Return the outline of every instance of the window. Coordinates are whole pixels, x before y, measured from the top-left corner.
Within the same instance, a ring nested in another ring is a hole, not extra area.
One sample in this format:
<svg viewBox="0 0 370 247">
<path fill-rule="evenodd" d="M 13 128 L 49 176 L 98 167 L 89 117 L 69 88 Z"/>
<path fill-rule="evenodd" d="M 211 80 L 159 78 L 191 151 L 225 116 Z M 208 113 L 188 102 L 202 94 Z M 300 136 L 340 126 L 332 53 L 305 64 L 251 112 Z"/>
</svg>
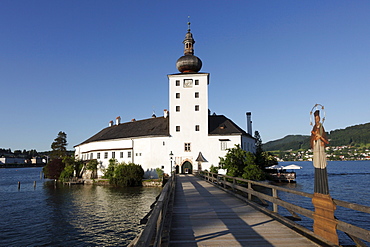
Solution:
<svg viewBox="0 0 370 247">
<path fill-rule="evenodd" d="M 104 159 L 107 159 L 108 157 L 108 152 L 104 152 Z"/>
<path fill-rule="evenodd" d="M 191 143 L 186 143 L 185 142 L 184 147 L 185 152 L 190 152 L 191 150 Z"/>
<path fill-rule="evenodd" d="M 191 79 L 184 79 L 184 83 L 183 87 L 186 88 L 191 88 L 193 85 L 193 80 Z"/>
<path fill-rule="evenodd" d="M 176 112 L 180 112 L 180 106 L 176 106 Z"/>
<path fill-rule="evenodd" d="M 176 93 L 176 98 L 180 98 L 180 93 Z"/>
<path fill-rule="evenodd" d="M 97 153 L 97 159 L 100 159 L 100 153 Z"/>
<path fill-rule="evenodd" d="M 199 131 L 200 129 L 199 125 L 195 125 L 195 131 Z"/>
<path fill-rule="evenodd" d="M 195 85 L 199 85 L 199 80 L 195 80 Z"/>
<path fill-rule="evenodd" d="M 92 161 L 93 157 L 93 153 L 90 153 L 90 158 Z"/>
<path fill-rule="evenodd" d="M 221 150 L 223 151 L 227 150 L 227 141 L 223 141 L 219 142 L 221 143 Z"/>
<path fill-rule="evenodd" d="M 127 157 L 130 158 L 131 158 L 132 153 L 130 152 L 132 151 L 128 151 L 128 153 Z"/>
<path fill-rule="evenodd" d="M 165 141 L 163 141 L 163 146 L 165 146 Z"/>
<path fill-rule="evenodd" d="M 120 152 L 120 158 L 123 158 L 123 152 Z"/>
<path fill-rule="evenodd" d="M 176 126 L 176 132 L 180 132 L 180 126 Z"/>
<path fill-rule="evenodd" d="M 199 105 L 195 105 L 195 111 L 199 111 Z"/>
<path fill-rule="evenodd" d="M 180 80 L 176 80 L 176 86 L 180 86 Z"/>
<path fill-rule="evenodd" d="M 195 98 L 199 98 L 199 92 L 195 92 Z"/>
<path fill-rule="evenodd" d="M 112 158 L 115 158 L 115 152 L 112 152 Z"/>
</svg>

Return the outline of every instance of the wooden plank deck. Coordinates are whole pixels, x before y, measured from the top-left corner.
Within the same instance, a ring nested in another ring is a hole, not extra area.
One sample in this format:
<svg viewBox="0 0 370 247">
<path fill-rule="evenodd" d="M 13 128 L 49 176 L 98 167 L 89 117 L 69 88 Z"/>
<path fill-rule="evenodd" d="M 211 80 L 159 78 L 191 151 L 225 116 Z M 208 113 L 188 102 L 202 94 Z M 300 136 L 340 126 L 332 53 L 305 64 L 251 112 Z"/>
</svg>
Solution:
<svg viewBox="0 0 370 247">
<path fill-rule="evenodd" d="M 252 246 L 320 246 L 313 242 L 272 218 L 256 210 L 247 204 L 210 184 L 191 175 L 179 175 L 177 179 L 175 198 L 173 210 L 169 246 L 176 246 Z"/>
</svg>

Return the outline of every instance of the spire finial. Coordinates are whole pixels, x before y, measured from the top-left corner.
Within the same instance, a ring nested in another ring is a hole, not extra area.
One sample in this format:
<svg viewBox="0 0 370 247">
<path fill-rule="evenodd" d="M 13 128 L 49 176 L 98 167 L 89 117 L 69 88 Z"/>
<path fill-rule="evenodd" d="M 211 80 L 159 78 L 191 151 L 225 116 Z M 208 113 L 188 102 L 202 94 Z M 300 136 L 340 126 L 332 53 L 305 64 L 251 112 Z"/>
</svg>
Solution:
<svg viewBox="0 0 370 247">
<path fill-rule="evenodd" d="M 191 25 L 190 20 L 190 16 L 188 16 L 188 23 L 187 21 L 188 26 L 188 30 L 186 31 L 190 32 L 191 28 L 190 30 L 190 23 Z"/>
</svg>

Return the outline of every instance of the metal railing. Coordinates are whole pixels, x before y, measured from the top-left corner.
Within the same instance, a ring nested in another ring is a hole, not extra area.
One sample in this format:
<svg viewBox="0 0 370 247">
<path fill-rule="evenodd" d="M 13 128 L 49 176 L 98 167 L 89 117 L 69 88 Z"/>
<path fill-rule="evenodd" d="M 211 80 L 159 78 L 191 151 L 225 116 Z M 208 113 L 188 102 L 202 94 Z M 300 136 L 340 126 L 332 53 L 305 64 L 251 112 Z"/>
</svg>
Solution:
<svg viewBox="0 0 370 247">
<path fill-rule="evenodd" d="M 310 210 L 280 199 L 278 196 L 278 191 L 281 191 L 313 199 L 314 195 L 309 193 L 284 188 L 268 184 L 250 180 L 222 175 L 205 171 L 203 171 L 199 173 L 200 177 L 227 190 L 230 190 L 237 193 L 243 192 L 248 194 L 247 195 L 248 202 L 252 200 L 252 196 L 256 197 L 266 205 L 266 201 L 272 202 L 272 212 L 278 215 L 278 206 L 281 206 L 290 212 L 294 218 L 299 218 L 298 214 L 314 220 L 314 212 Z M 362 240 L 370 242 L 370 231 L 362 228 L 342 221 L 336 218 L 337 229 L 345 233 L 354 241 L 357 246 L 367 246 Z M 370 207 L 354 203 L 351 203 L 339 200 L 333 199 L 333 202 L 338 206 L 370 214 Z M 253 185 L 262 187 L 271 190 L 271 195 L 259 192 L 253 189 Z M 266 212 L 267 209 L 263 210 Z"/>
</svg>

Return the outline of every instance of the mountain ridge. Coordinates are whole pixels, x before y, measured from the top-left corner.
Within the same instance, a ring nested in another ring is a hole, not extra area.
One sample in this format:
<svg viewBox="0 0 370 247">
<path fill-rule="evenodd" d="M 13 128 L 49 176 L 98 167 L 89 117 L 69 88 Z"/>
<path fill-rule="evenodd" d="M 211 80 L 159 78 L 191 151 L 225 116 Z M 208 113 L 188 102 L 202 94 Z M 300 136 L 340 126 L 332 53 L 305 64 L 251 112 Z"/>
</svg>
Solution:
<svg viewBox="0 0 370 247">
<path fill-rule="evenodd" d="M 327 132 L 327 136 L 329 141 L 330 142 L 328 146 L 347 146 L 366 145 L 370 144 L 370 121 L 369 123 L 361 124 L 350 126 L 344 129 L 338 129 Z M 288 135 L 283 138 L 267 142 L 268 143 L 263 144 L 263 149 L 266 151 L 275 151 L 279 150 L 282 151 L 289 150 L 310 149 L 310 135 Z"/>
</svg>

